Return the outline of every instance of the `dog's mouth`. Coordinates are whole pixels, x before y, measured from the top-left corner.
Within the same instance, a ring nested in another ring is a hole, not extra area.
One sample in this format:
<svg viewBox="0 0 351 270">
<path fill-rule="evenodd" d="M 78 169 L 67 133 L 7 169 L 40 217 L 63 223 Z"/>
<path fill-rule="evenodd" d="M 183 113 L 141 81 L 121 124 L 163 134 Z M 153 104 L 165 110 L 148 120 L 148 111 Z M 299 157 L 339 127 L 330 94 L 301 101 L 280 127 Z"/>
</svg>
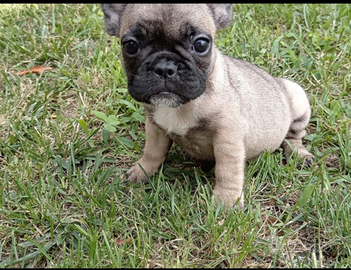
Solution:
<svg viewBox="0 0 351 270">
<path fill-rule="evenodd" d="M 149 100 L 151 104 L 155 105 L 156 106 L 165 106 L 174 108 L 177 107 L 182 104 L 182 100 L 180 96 L 176 94 L 169 92 L 163 91 L 152 95 Z"/>
<path fill-rule="evenodd" d="M 175 94 L 167 91 L 163 91 L 161 92 L 160 92 L 156 94 L 152 95 L 157 97 L 160 98 L 172 98 L 174 96 L 179 96 Z"/>
</svg>

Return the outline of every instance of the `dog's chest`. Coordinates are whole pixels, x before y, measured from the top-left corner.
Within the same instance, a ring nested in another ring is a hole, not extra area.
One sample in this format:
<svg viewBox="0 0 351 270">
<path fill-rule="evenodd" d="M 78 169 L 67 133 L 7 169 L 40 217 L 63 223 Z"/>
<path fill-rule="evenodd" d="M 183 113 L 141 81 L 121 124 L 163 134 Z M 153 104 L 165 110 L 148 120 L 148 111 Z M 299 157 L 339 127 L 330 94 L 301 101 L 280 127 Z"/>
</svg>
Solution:
<svg viewBox="0 0 351 270">
<path fill-rule="evenodd" d="M 212 133 L 209 127 L 209 121 L 205 118 L 200 116 L 198 111 L 189 109 L 190 110 L 182 110 L 165 107 L 159 107 L 153 114 L 153 121 L 166 132 L 169 137 L 183 148 L 189 155 L 202 159 L 213 159 L 213 154 Z"/>
<path fill-rule="evenodd" d="M 159 106 L 153 113 L 153 121 L 160 127 L 165 130 L 167 134 L 175 134 L 179 136 L 185 136 L 189 130 L 198 126 L 199 124 L 199 119 L 198 115 L 191 110 L 181 110 L 177 108 L 172 108 L 164 106 Z"/>
</svg>

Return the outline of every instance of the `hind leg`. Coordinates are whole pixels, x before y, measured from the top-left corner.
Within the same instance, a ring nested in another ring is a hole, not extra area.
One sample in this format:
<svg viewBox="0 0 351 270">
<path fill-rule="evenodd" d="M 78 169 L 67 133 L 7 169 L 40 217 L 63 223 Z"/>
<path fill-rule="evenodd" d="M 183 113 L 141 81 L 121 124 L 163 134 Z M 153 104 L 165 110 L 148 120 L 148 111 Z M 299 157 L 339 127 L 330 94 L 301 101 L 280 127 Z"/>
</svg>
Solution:
<svg viewBox="0 0 351 270">
<path fill-rule="evenodd" d="M 290 157 L 293 151 L 297 152 L 298 156 L 301 158 L 305 158 L 305 163 L 304 161 L 305 166 L 310 167 L 312 166 L 314 160 L 314 156 L 308 151 L 302 143 L 302 138 L 305 134 L 305 130 L 295 132 L 297 131 L 290 129 L 288 134 L 293 134 L 293 136 L 287 136 L 285 141 L 282 143 L 281 147 L 283 148 L 284 154 L 287 160 Z"/>
<path fill-rule="evenodd" d="M 286 159 L 290 157 L 293 151 L 297 153 L 300 158 L 305 158 L 305 165 L 309 167 L 313 164 L 314 157 L 305 147 L 302 142 L 302 138 L 304 137 L 306 133 L 305 129 L 309 122 L 310 118 L 311 111 L 309 102 L 305 92 L 300 86 L 295 83 L 285 79 L 280 79 L 284 85 L 290 100 L 290 109 L 292 117 L 292 122 L 290 126 L 289 130 L 284 141 L 281 146 L 283 149 Z"/>
</svg>

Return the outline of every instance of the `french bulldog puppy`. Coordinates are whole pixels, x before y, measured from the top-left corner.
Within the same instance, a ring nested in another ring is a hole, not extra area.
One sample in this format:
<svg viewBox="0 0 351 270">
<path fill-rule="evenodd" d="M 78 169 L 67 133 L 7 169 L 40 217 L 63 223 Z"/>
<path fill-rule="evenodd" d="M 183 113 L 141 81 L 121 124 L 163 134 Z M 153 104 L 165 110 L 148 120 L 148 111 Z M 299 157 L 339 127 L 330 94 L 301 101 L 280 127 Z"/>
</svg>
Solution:
<svg viewBox="0 0 351 270">
<path fill-rule="evenodd" d="M 214 194 L 215 198 L 229 207 L 236 205 L 243 209 L 244 203 L 243 187 L 245 162 L 265 151 L 273 151 L 281 146 L 287 159 L 294 150 L 301 157 L 305 158 L 305 164 L 311 167 L 314 157 L 302 144 L 302 139 L 306 132 L 305 128 L 309 122 L 311 110 L 308 99 L 303 89 L 297 84 L 286 79 L 273 77 L 253 64 L 223 55 L 215 45 L 215 35 L 218 30 L 229 25 L 232 18 L 232 4 L 102 4 L 107 33 L 120 38 L 122 49 L 122 63 L 127 76 L 129 93 L 135 99 L 143 103 L 146 116 L 145 131 L 146 141 L 142 157 L 134 163 L 127 173 L 128 179 L 133 182 L 147 182 L 143 169 L 149 177 L 158 170 L 173 142 L 178 143 L 189 154 L 199 159 L 215 161 L 215 181 Z"/>
</svg>

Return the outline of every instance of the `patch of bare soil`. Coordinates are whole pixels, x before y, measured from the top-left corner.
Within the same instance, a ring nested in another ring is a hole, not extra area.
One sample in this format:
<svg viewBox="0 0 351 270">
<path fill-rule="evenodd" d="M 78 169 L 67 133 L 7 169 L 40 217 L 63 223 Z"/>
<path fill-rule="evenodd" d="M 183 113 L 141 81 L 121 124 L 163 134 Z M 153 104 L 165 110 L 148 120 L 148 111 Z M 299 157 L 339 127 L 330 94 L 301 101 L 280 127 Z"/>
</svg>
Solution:
<svg viewBox="0 0 351 270">
<path fill-rule="evenodd" d="M 338 168 L 339 166 L 339 160 L 336 154 L 333 153 L 331 154 L 325 159 L 325 163 L 327 167 L 331 167 Z"/>
</svg>

